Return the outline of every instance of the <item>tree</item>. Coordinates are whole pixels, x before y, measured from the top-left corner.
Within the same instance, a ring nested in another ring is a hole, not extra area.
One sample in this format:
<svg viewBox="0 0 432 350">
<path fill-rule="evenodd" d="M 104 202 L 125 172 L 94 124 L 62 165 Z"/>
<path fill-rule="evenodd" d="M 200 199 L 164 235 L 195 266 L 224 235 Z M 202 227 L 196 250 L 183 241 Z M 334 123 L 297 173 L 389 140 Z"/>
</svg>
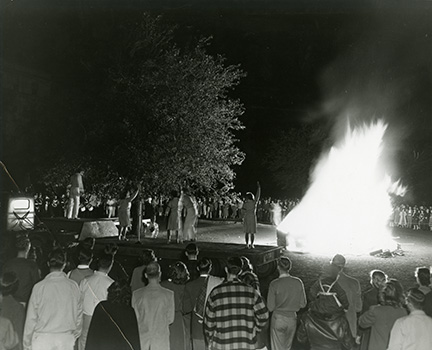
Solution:
<svg viewBox="0 0 432 350">
<path fill-rule="evenodd" d="M 135 28 L 116 62 L 109 71 L 112 84 L 105 90 L 104 99 L 95 103 L 101 108 L 98 116 L 88 121 L 88 139 L 85 155 L 79 155 L 68 165 L 63 161 L 58 162 L 45 178 L 65 183 L 73 168 L 79 165 L 88 168 L 88 181 L 94 184 L 92 191 L 107 194 L 119 191 L 132 182 L 142 182 L 144 190 L 148 192 L 164 192 L 183 185 L 188 185 L 203 191 L 226 190 L 233 187 L 234 172 L 232 166 L 241 164 L 245 156 L 237 147 L 233 132 L 244 128 L 238 118 L 243 112 L 241 101 L 229 98 L 229 93 L 245 75 L 237 65 L 226 66 L 224 57 L 207 55 L 206 48 L 210 39 L 204 38 L 180 48 L 174 41 L 175 28 L 164 25 L 161 18 L 144 15 L 143 19 Z"/>
</svg>

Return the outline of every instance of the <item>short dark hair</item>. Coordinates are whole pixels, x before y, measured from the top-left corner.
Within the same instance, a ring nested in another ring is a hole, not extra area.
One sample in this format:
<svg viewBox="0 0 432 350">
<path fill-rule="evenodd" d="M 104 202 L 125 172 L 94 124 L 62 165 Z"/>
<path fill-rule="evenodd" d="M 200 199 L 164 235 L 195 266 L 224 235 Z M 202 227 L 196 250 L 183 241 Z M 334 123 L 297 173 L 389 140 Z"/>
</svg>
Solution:
<svg viewBox="0 0 432 350">
<path fill-rule="evenodd" d="M 122 279 L 118 281 L 114 281 L 108 288 L 108 291 L 107 300 L 111 302 L 116 303 L 128 305 L 130 305 L 132 293 L 131 288 L 127 280 L 123 279 Z"/>
<path fill-rule="evenodd" d="M 78 259 L 79 263 L 83 264 L 87 264 L 92 260 L 93 256 L 93 251 L 90 249 L 83 246 L 81 247 L 79 247 L 78 254 Z"/>
<path fill-rule="evenodd" d="M 278 261 L 278 267 L 282 270 L 287 272 L 291 270 L 292 263 L 290 259 L 288 257 L 282 256 Z"/>
<path fill-rule="evenodd" d="M 409 302 L 413 305 L 415 309 L 422 309 L 424 304 L 425 296 L 418 288 L 412 288 L 408 290 L 406 299 Z"/>
<path fill-rule="evenodd" d="M 153 250 L 151 249 L 143 249 L 141 253 L 141 257 L 143 265 L 147 265 L 151 262 L 153 261 L 157 261 L 157 259 Z"/>
<path fill-rule="evenodd" d="M 239 275 L 242 270 L 243 263 L 241 258 L 239 257 L 229 257 L 227 261 L 227 270 L 229 274 L 235 275 Z"/>
<path fill-rule="evenodd" d="M 186 253 L 189 254 L 196 254 L 198 253 L 198 249 L 196 244 L 194 243 L 189 243 L 185 248 Z"/>
<path fill-rule="evenodd" d="M 21 252 L 27 250 L 31 244 L 31 243 L 30 239 L 26 236 L 20 236 L 16 238 L 15 248 L 16 246 L 17 251 Z"/>
<path fill-rule="evenodd" d="M 380 292 L 379 297 L 381 305 L 386 305 L 398 307 L 402 306 L 404 302 L 404 293 L 403 288 L 401 284 L 398 280 L 394 279 L 390 279 L 386 283 L 382 291 Z"/>
<path fill-rule="evenodd" d="M 66 261 L 66 253 L 60 248 L 56 248 L 49 254 L 48 259 L 48 263 L 50 268 L 58 269 L 63 267 L 65 265 Z"/>
<path fill-rule="evenodd" d="M 93 249 L 95 244 L 95 238 L 93 237 L 87 237 L 78 244 L 81 246 L 89 249 Z"/>
<path fill-rule="evenodd" d="M 12 295 L 17 291 L 18 287 L 18 282 L 19 284 L 18 278 L 15 272 L 11 271 L 7 272 L 4 272 L 0 280 L 0 290 L 3 295 L 3 296 Z"/>
<path fill-rule="evenodd" d="M 212 263 L 211 259 L 207 258 L 204 257 L 199 260 L 198 259 L 197 268 L 201 275 L 203 273 L 208 273 L 211 271 L 212 267 Z"/>
<path fill-rule="evenodd" d="M 420 285 L 425 286 L 429 286 L 431 281 L 431 278 L 430 269 L 426 267 L 417 267 L 415 273 L 416 276 Z"/>
<path fill-rule="evenodd" d="M 107 269 L 112 265 L 114 259 L 112 254 L 103 254 L 99 257 L 97 265 L 99 269 L 101 268 L 106 270 Z"/>
<path fill-rule="evenodd" d="M 242 261 L 242 271 L 253 271 L 253 267 L 249 259 L 245 256 L 241 256 L 240 258 Z"/>
<path fill-rule="evenodd" d="M 156 278 L 160 276 L 161 270 L 160 265 L 156 262 L 150 262 L 147 266 L 145 270 L 145 272 L 148 278 L 151 279 Z"/>
</svg>

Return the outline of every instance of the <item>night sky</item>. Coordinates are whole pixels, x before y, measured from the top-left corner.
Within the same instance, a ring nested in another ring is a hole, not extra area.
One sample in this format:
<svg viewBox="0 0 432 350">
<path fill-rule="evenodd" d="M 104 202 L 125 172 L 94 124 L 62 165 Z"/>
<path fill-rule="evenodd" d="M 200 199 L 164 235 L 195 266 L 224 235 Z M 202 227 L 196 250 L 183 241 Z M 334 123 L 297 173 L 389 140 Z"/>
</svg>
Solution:
<svg viewBox="0 0 432 350">
<path fill-rule="evenodd" d="M 267 142 L 282 130 L 308 122 L 323 120 L 334 127 L 332 135 L 337 138 L 341 119 L 349 112 L 358 120 L 367 120 L 381 115 L 389 124 L 391 147 L 396 160 L 401 153 L 420 152 L 431 154 L 432 138 L 432 1 L 163 1 L 64 1 L 60 2 L 42 1 L 16 1 L 1 1 L 2 23 L 1 59 L 39 69 L 53 76 L 57 83 L 64 82 L 64 88 L 76 88 L 87 75 L 85 56 L 96 55 L 93 48 L 75 39 L 80 26 L 79 19 L 82 12 L 95 14 L 89 35 L 105 43 L 113 15 L 134 21 L 144 11 L 162 15 L 166 21 L 178 24 L 180 36 L 213 36 L 208 52 L 223 54 L 229 64 L 240 64 L 247 76 L 232 94 L 240 98 L 247 110 L 241 121 L 247 128 L 238 134 L 240 148 L 245 152 L 247 157 L 244 163 L 237 171 L 237 191 L 255 190 L 255 181 L 259 179 L 273 196 L 277 191 L 261 162 L 266 152 Z M 429 179 L 432 172 L 432 159 L 428 158 Z M 395 172 L 403 175 L 396 162 Z"/>
</svg>

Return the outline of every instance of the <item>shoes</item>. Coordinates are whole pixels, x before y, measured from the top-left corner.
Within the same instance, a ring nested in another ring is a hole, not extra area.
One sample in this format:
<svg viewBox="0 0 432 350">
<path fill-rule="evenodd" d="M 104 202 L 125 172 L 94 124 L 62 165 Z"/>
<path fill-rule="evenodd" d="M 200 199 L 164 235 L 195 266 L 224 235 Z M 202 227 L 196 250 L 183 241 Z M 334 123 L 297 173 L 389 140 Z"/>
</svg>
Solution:
<svg viewBox="0 0 432 350">
<path fill-rule="evenodd" d="M 254 249 L 255 248 L 253 243 L 251 246 L 251 249 Z"/>
<path fill-rule="evenodd" d="M 246 246 L 247 249 L 250 249 L 251 247 L 248 243 Z"/>
</svg>

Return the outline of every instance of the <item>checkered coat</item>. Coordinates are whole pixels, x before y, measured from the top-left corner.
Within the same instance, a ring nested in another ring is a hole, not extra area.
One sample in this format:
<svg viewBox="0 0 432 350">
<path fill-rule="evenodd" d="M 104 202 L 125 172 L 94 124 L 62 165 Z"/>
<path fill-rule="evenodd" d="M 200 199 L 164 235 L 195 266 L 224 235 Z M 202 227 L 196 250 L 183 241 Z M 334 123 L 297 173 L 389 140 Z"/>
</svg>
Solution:
<svg viewBox="0 0 432 350">
<path fill-rule="evenodd" d="M 207 301 L 204 319 L 204 330 L 206 339 L 210 350 L 243 350 L 256 349 L 257 335 L 267 322 L 269 317 L 269 312 L 260 294 L 253 288 L 236 279 L 232 281 L 227 281 L 215 287 L 210 294 Z"/>
</svg>

